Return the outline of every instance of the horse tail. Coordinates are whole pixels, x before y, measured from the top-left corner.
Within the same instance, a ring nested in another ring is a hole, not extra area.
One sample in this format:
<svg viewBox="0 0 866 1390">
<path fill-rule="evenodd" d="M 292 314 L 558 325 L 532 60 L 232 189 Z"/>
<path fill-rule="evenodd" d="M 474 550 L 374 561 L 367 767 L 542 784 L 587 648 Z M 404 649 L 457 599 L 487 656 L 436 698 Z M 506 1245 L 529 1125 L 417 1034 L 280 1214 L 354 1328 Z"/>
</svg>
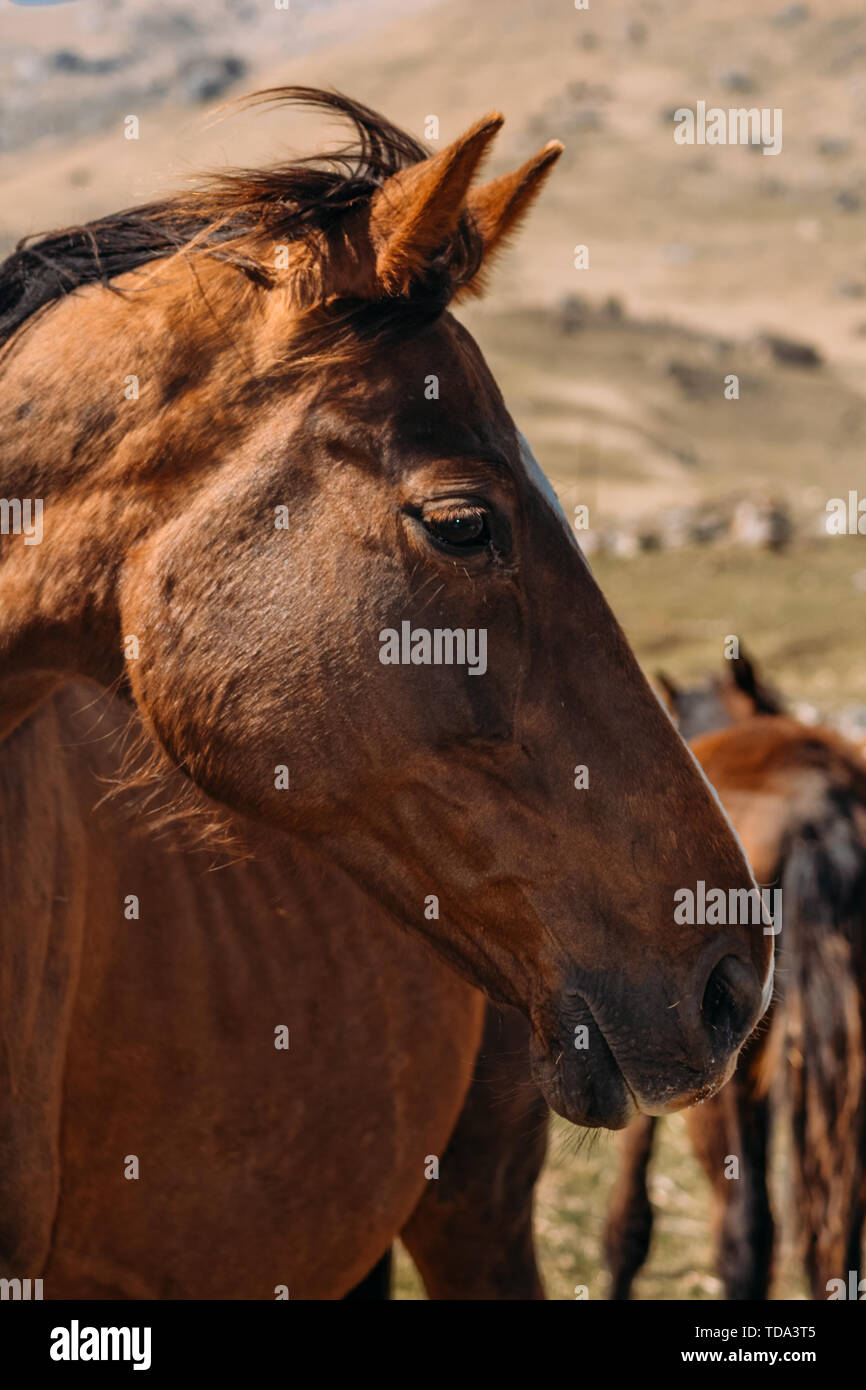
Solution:
<svg viewBox="0 0 866 1390">
<path fill-rule="evenodd" d="M 783 859 L 779 1009 L 775 1025 L 781 1029 L 784 1058 L 782 1087 L 792 1126 L 792 1167 L 804 1257 L 814 1298 L 827 1298 L 827 1280 L 847 1277 L 848 1269 L 858 1269 L 864 1174 L 863 1136 L 866 1123 L 866 1054 L 864 1048 L 863 966 L 866 929 L 866 849 L 856 821 L 854 796 L 844 791 L 829 794 L 819 813 L 797 827 L 790 836 Z"/>
</svg>

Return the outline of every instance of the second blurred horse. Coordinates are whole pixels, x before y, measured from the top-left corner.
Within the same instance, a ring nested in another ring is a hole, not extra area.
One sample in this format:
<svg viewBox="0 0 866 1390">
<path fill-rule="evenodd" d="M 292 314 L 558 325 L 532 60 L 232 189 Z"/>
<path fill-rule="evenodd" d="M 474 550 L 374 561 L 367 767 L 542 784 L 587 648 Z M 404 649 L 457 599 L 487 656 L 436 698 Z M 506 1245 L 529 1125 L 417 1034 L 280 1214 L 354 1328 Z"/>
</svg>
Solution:
<svg viewBox="0 0 866 1390">
<path fill-rule="evenodd" d="M 828 729 L 805 726 L 782 715 L 782 701 L 757 676 L 751 663 L 743 656 L 731 664 L 727 677 L 686 691 L 659 677 L 669 708 L 724 803 L 760 884 L 782 886 L 782 929 L 777 939 L 776 993 L 770 1013 L 744 1049 L 732 1081 L 713 1099 L 687 1112 L 691 1140 L 713 1188 L 718 1271 L 728 1299 L 765 1299 L 770 1285 L 774 1237 L 768 1170 L 772 1121 L 787 1114 L 791 1139 L 791 1183 L 803 1259 L 813 1299 L 835 1296 L 859 1282 L 866 1193 L 866 768 L 861 751 Z M 653 1217 L 646 1181 L 657 1119 L 644 1115 L 623 1134 L 623 1162 L 607 1219 L 606 1250 L 613 1299 L 626 1299 L 649 1249 Z"/>
</svg>

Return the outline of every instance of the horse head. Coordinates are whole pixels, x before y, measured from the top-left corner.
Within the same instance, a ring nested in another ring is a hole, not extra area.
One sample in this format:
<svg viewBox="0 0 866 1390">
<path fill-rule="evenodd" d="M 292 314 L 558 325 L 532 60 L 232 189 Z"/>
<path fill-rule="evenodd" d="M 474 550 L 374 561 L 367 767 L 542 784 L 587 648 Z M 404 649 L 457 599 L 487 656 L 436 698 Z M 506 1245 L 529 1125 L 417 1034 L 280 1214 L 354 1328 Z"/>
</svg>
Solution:
<svg viewBox="0 0 866 1390">
<path fill-rule="evenodd" d="M 748 865 L 717 799 L 647 684 L 481 354 L 448 305 L 482 289 L 485 272 L 538 192 L 562 148 L 552 142 L 515 172 L 479 184 L 475 176 L 502 119 L 493 113 L 435 155 L 373 113 L 337 96 L 288 93 L 347 113 L 360 130 L 360 145 L 334 162 L 222 175 L 188 197 L 147 206 L 21 249 L 7 265 L 0 299 L 8 329 L 2 456 L 7 493 L 45 498 L 44 543 L 27 546 L 12 537 L 0 573 L 0 699 L 7 729 L 60 682 L 78 674 L 128 691 L 151 738 L 198 789 L 250 822 L 315 844 L 492 999 L 517 1007 L 532 1023 L 535 1073 L 552 1107 L 579 1124 L 621 1126 L 640 1108 L 655 1114 L 696 1101 L 724 1083 L 769 997 L 773 938 L 750 924 L 680 925 L 674 894 L 700 879 L 724 891 L 752 884 Z"/>
</svg>

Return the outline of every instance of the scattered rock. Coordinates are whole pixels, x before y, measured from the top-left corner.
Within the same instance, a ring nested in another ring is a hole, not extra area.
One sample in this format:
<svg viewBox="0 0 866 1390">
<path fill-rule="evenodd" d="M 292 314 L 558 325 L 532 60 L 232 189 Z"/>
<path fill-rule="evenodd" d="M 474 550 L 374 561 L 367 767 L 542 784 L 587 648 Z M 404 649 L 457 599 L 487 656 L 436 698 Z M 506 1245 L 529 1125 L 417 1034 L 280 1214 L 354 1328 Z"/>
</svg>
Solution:
<svg viewBox="0 0 866 1390">
<path fill-rule="evenodd" d="M 687 543 L 689 531 L 689 520 L 688 511 L 683 508 L 674 508 L 664 512 L 660 525 L 660 536 L 662 549 L 678 549 Z"/>
<path fill-rule="evenodd" d="M 807 20 L 810 16 L 809 6 L 802 3 L 790 3 L 782 8 L 772 19 L 772 23 L 780 27 L 793 27 Z"/>
<path fill-rule="evenodd" d="M 721 393 L 721 381 L 717 373 L 712 372 L 705 368 L 675 359 L 668 363 L 667 372 L 677 383 L 687 397 L 691 399 L 706 399 L 714 392 Z"/>
<path fill-rule="evenodd" d="M 591 83 L 581 80 L 575 80 L 568 83 L 560 98 L 552 101 L 545 110 L 544 119 L 547 123 L 555 118 L 563 134 L 582 133 L 599 130 L 604 120 L 601 104 L 610 100 L 610 89 L 603 84 Z"/>
<path fill-rule="evenodd" d="M 604 124 L 603 104 L 610 100 L 611 94 L 609 87 L 602 83 L 594 83 L 583 80 L 572 80 L 537 109 L 527 121 L 526 130 L 533 143 L 542 138 L 549 138 L 551 128 L 556 128 L 561 135 L 580 134 L 600 130 Z"/>
<path fill-rule="evenodd" d="M 818 153 L 825 157 L 833 158 L 840 157 L 850 152 L 853 144 L 849 138 L 840 136 L 823 137 L 818 143 Z"/>
<path fill-rule="evenodd" d="M 774 334 L 762 334 L 759 340 L 762 346 L 766 348 L 775 360 L 781 364 L 815 368 L 822 365 L 821 355 L 814 346 Z"/>
<path fill-rule="evenodd" d="M 48 59 L 48 66 L 57 72 L 91 76 L 102 76 L 120 71 L 132 61 L 129 55 L 118 55 L 100 58 L 88 58 L 71 49 L 58 49 Z"/>
<path fill-rule="evenodd" d="M 777 551 L 787 545 L 795 530 L 787 507 L 777 500 L 741 498 L 725 500 L 711 505 L 705 503 L 667 508 L 660 516 L 639 518 L 627 526 L 609 527 L 578 534 L 581 547 L 587 555 L 606 554 L 629 560 L 640 553 L 678 549 L 689 543 L 704 545 L 726 542 Z"/>
<path fill-rule="evenodd" d="M 836 283 L 834 290 L 837 295 L 844 298 L 860 299 L 866 296 L 866 286 L 863 282 L 847 280 L 843 280 Z"/>
<path fill-rule="evenodd" d="M 849 189 L 841 189 L 836 192 L 835 197 L 836 203 L 844 210 L 850 212 L 854 212 L 859 210 L 861 206 L 861 197 L 855 190 Z"/>
<path fill-rule="evenodd" d="M 611 554 L 620 558 L 633 558 L 638 552 L 640 548 L 636 534 L 626 531 L 613 531 L 606 538 L 606 548 Z"/>
<path fill-rule="evenodd" d="M 198 102 L 206 102 L 216 100 L 246 72 L 246 65 L 241 59 L 233 55 L 219 57 L 207 56 L 194 59 L 183 66 L 177 76 L 184 97 L 188 100 Z"/>
<path fill-rule="evenodd" d="M 563 134 L 587 133 L 601 130 L 603 123 L 602 113 L 596 108 L 590 105 L 586 104 L 577 107 L 566 116 L 562 127 Z"/>
<path fill-rule="evenodd" d="M 647 552 L 658 551 L 662 549 L 662 545 L 661 538 L 657 531 L 651 530 L 645 530 L 638 533 L 637 538 L 638 547 L 641 552 Z"/>
<path fill-rule="evenodd" d="M 749 93 L 755 91 L 755 83 L 751 75 L 741 69 L 727 69 L 719 73 L 719 83 L 725 90 L 742 93 Z"/>
<path fill-rule="evenodd" d="M 710 509 L 702 508 L 692 519 L 688 533 L 691 540 L 699 544 L 707 544 L 722 538 L 728 533 L 730 521 L 723 512 Z"/>
<path fill-rule="evenodd" d="M 851 69 L 860 66 L 866 53 L 866 44 L 862 43 L 846 41 L 839 55 L 830 63 L 828 71 L 832 76 L 836 76 L 849 73 Z"/>
<path fill-rule="evenodd" d="M 564 334 L 569 334 L 579 330 L 586 324 L 590 311 L 586 300 L 577 294 L 569 294 L 564 297 L 558 308 L 558 316 L 560 329 Z"/>
<path fill-rule="evenodd" d="M 749 499 L 742 499 L 735 508 L 730 524 L 730 538 L 733 542 L 754 547 L 775 550 L 783 549 L 791 539 L 793 528 L 789 514 L 783 504 L 776 502 L 759 502 Z"/>
</svg>

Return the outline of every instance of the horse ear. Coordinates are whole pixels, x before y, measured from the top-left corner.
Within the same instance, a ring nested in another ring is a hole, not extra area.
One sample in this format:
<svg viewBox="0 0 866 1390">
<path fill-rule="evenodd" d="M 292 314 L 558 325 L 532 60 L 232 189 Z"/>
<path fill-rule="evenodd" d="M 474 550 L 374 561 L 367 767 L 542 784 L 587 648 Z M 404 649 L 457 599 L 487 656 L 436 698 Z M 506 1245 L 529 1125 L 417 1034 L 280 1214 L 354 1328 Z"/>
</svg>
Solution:
<svg viewBox="0 0 866 1390">
<path fill-rule="evenodd" d="M 565 149 L 561 142 L 554 140 L 549 142 L 517 170 L 492 180 L 471 191 L 465 204 L 483 238 L 485 267 L 489 265 L 491 256 L 503 247 L 509 235 L 513 233 L 537 196 L 553 165 Z M 480 293 L 484 287 L 480 273 L 458 291 L 456 298 Z"/>
<path fill-rule="evenodd" d="M 757 681 L 754 667 L 750 658 L 746 656 L 745 651 L 741 649 L 739 654 L 732 660 L 730 669 L 733 677 L 734 683 L 739 690 L 750 697 L 754 696 Z"/>
<path fill-rule="evenodd" d="M 659 688 L 662 701 L 672 716 L 676 717 L 678 711 L 679 687 L 662 671 L 656 671 L 655 680 Z"/>
<path fill-rule="evenodd" d="M 784 707 L 780 698 L 758 677 L 754 664 L 741 647 L 740 654 L 730 663 L 735 686 L 752 702 L 755 713 L 770 714 L 780 714 L 784 712 Z"/>
<path fill-rule="evenodd" d="M 406 294 L 415 278 L 423 274 L 430 258 L 456 230 L 470 183 L 488 146 L 502 125 L 505 118 L 498 112 L 491 112 L 473 125 L 466 133 L 440 152 L 391 176 L 378 191 L 371 205 L 369 231 L 375 254 L 376 276 L 379 288 L 390 294 Z"/>
</svg>

